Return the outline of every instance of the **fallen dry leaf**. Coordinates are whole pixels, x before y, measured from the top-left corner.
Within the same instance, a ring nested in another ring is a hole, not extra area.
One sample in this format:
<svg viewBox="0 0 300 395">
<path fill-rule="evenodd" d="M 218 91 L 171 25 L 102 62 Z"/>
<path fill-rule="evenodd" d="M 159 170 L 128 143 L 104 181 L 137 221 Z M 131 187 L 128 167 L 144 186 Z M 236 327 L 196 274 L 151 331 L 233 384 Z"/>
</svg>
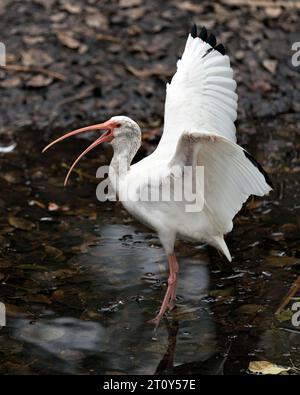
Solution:
<svg viewBox="0 0 300 395">
<path fill-rule="evenodd" d="M 121 42 L 121 39 L 115 36 L 109 35 L 107 35 L 99 33 L 99 34 L 96 35 L 96 39 L 99 41 L 105 41 L 119 43 Z"/>
<path fill-rule="evenodd" d="M 272 89 L 272 85 L 266 81 L 262 80 L 258 80 L 253 83 L 252 87 L 254 91 L 258 90 L 265 93 L 268 92 L 270 92 Z"/>
<path fill-rule="evenodd" d="M 298 227 L 297 224 L 293 223 L 286 223 L 284 224 L 279 228 L 283 231 L 297 231 Z"/>
<path fill-rule="evenodd" d="M 176 6 L 178 9 L 189 12 L 202 13 L 203 9 L 203 6 L 199 4 L 194 4 L 193 2 L 189 1 L 181 1 L 183 2 L 178 2 L 178 4 Z"/>
<path fill-rule="evenodd" d="M 40 208 L 44 209 L 45 207 L 44 203 L 41 202 L 36 200 L 31 200 L 27 203 L 31 206 L 35 206 L 34 205 Z"/>
<path fill-rule="evenodd" d="M 64 256 L 63 251 L 55 247 L 48 245 L 45 246 L 45 251 L 47 255 L 47 257 L 49 257 L 55 260 L 56 261 L 60 261 L 64 260 Z"/>
<path fill-rule="evenodd" d="M 52 202 L 51 201 L 48 205 L 48 210 L 51 211 L 56 211 L 60 208 L 59 207 L 56 203 Z"/>
<path fill-rule="evenodd" d="M 22 82 L 20 78 L 18 77 L 12 77 L 7 79 L 6 79 L 2 81 L 1 82 L 0 86 L 3 88 L 7 88 L 6 89 L 18 87 L 21 83 Z"/>
<path fill-rule="evenodd" d="M 271 363 L 267 361 L 251 361 L 248 368 L 250 372 L 256 374 L 273 375 L 277 375 L 283 372 L 290 370 L 290 368 L 281 367 L 281 366 Z"/>
<path fill-rule="evenodd" d="M 64 10 L 71 14 L 80 14 L 82 10 L 82 8 L 80 4 L 78 4 L 71 2 L 64 2 L 61 7 Z"/>
<path fill-rule="evenodd" d="M 54 59 L 46 52 L 39 49 L 34 48 L 29 50 L 21 52 L 22 64 L 24 66 L 29 66 L 42 67 L 47 66 L 53 63 Z"/>
<path fill-rule="evenodd" d="M 170 69 L 161 64 L 157 64 L 147 69 L 136 69 L 135 67 L 128 65 L 126 67 L 128 71 L 129 71 L 135 76 L 139 78 L 148 78 L 152 76 L 160 76 L 158 77 L 166 76 L 170 76 L 171 72 Z"/>
<path fill-rule="evenodd" d="M 28 314 L 24 309 L 20 307 L 9 303 L 5 303 L 5 307 L 7 316 L 10 317 L 15 317 L 19 318 Z"/>
<path fill-rule="evenodd" d="M 119 4 L 121 8 L 128 8 L 136 6 L 141 5 L 142 1 L 143 0 L 120 0 Z"/>
<path fill-rule="evenodd" d="M 45 76 L 44 76 L 40 74 L 33 77 L 29 80 L 27 81 L 26 86 L 33 88 L 39 88 L 48 86 L 53 82 L 53 78 Z"/>
<path fill-rule="evenodd" d="M 285 309 L 287 310 L 282 310 L 278 315 L 277 313 L 276 317 L 279 322 L 282 322 L 291 321 L 291 320 L 293 316 L 294 312 L 289 309 Z"/>
<path fill-rule="evenodd" d="M 41 36 L 24 36 L 23 39 L 24 43 L 28 45 L 33 45 L 44 42 L 45 40 L 45 38 Z"/>
<path fill-rule="evenodd" d="M 105 30 L 108 28 L 108 21 L 106 17 L 102 14 L 98 12 L 93 12 L 95 13 L 90 13 L 86 15 L 85 20 L 87 26 L 94 28 Z"/>
<path fill-rule="evenodd" d="M 266 7 L 265 10 L 267 16 L 271 18 L 277 18 L 282 14 L 282 10 L 283 11 L 281 7 Z"/>
<path fill-rule="evenodd" d="M 277 67 L 278 62 L 277 60 L 267 59 L 265 60 L 264 60 L 262 64 L 263 64 L 264 68 L 270 72 L 270 73 L 275 74 Z"/>
<path fill-rule="evenodd" d="M 54 291 L 51 297 L 51 299 L 55 301 L 60 300 L 62 300 L 64 297 L 64 291 L 62 290 L 58 290 Z"/>
<path fill-rule="evenodd" d="M 60 42 L 65 46 L 71 49 L 78 49 L 80 46 L 81 45 L 79 41 L 74 38 L 72 33 L 71 32 L 61 31 L 57 31 L 56 34 L 57 37 Z"/>
<path fill-rule="evenodd" d="M 35 227 L 35 224 L 28 220 L 23 218 L 13 216 L 9 216 L 8 221 L 9 224 L 15 228 L 23 230 L 30 230 Z"/>
<path fill-rule="evenodd" d="M 269 267 L 273 266 L 275 267 L 279 267 L 292 266 L 297 264 L 300 262 L 299 258 L 287 256 L 270 256 L 266 258 L 266 263 Z"/>
<path fill-rule="evenodd" d="M 60 22 L 64 19 L 65 19 L 66 15 L 64 12 L 61 12 L 53 14 L 50 16 L 51 21 L 55 23 Z"/>
</svg>

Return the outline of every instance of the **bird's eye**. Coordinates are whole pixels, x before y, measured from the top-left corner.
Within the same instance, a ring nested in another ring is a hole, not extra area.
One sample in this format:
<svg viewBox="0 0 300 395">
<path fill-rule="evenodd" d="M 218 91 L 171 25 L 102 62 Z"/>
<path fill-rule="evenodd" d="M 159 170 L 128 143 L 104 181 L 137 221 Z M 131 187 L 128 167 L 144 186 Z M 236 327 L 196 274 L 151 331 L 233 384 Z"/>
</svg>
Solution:
<svg viewBox="0 0 300 395">
<path fill-rule="evenodd" d="M 116 123 L 116 127 L 118 128 L 122 125 L 120 123 Z"/>
</svg>

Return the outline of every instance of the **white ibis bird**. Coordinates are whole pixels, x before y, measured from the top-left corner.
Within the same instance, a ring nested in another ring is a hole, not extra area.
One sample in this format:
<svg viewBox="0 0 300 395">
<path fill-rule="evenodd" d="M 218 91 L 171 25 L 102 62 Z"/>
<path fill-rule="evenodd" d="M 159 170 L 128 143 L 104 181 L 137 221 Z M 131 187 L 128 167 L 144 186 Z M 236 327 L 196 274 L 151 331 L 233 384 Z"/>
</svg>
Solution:
<svg viewBox="0 0 300 395">
<path fill-rule="evenodd" d="M 106 132 L 87 148 L 75 161 L 68 172 L 65 183 L 77 162 L 88 152 L 103 142 L 111 142 L 114 152 L 109 171 L 109 176 L 115 190 L 127 211 L 140 221 L 156 231 L 168 258 L 169 274 L 166 292 L 159 313 L 151 322 L 158 324 L 168 308 L 174 307 L 179 266 L 174 251 L 175 239 L 179 238 L 204 242 L 218 249 L 231 261 L 231 256 L 224 239 L 224 235 L 232 230 L 233 225 L 232 220 L 250 195 L 263 196 L 271 191 L 272 184 L 267 174 L 248 152 L 236 143 L 236 129 L 234 123 L 237 116 L 237 102 L 236 85 L 228 57 L 222 44 L 216 45 L 216 40 L 213 34 L 208 35 L 204 26 L 198 35 L 195 25 L 187 39 L 182 57 L 177 64 L 177 70 L 171 81 L 167 86 L 163 135 L 155 151 L 137 163 L 131 165 L 132 160 L 141 144 L 141 130 L 137 123 L 126 116 L 115 116 L 105 122 L 75 130 L 62 136 L 47 146 L 44 151 L 57 142 L 82 132 L 91 131 L 106 130 Z M 193 172 L 197 166 L 204 166 L 203 207 L 197 212 L 186 211 L 186 201 L 140 199 L 142 193 L 158 186 L 150 183 L 151 176 L 159 178 L 159 186 L 176 178 L 183 177 L 183 168 L 190 166 Z M 128 188 L 136 194 L 130 199 L 123 197 Z"/>
</svg>

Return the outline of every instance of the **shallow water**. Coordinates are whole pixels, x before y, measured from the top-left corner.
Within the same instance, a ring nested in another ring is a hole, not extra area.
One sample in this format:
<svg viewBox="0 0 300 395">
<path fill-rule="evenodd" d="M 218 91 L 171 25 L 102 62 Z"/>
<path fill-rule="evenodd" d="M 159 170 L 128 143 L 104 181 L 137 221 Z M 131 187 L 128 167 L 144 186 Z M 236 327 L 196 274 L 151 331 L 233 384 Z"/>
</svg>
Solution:
<svg viewBox="0 0 300 395">
<path fill-rule="evenodd" d="M 0 152 L 1 170 L 0 182 L 1 190 L 0 203 L 4 213 L 1 218 L 0 299 L 7 306 L 7 326 L 0 329 L 0 374 L 74 373 L 79 374 L 134 374 L 149 373 L 246 374 L 250 360 L 264 360 L 290 367 L 300 367 L 300 329 L 291 324 L 291 307 L 295 299 L 291 300 L 281 314 L 274 315 L 295 279 L 299 276 L 300 259 L 299 240 L 300 217 L 299 182 L 300 167 L 299 150 L 300 145 L 299 126 L 291 115 L 256 126 L 257 134 L 251 134 L 251 128 L 243 126 L 240 140 L 270 172 L 276 189 L 269 198 L 250 200 L 235 220 L 235 230 L 226 238 L 233 257 L 231 265 L 211 247 L 179 241 L 176 246 L 180 268 L 177 306 L 161 324 L 156 332 L 147 321 L 154 316 L 161 302 L 166 286 L 166 258 L 155 234 L 133 220 L 118 203 L 98 203 L 95 194 L 97 182 L 94 177 L 97 166 L 109 162 L 110 151 L 98 150 L 81 163 L 67 188 L 62 187 L 66 166 L 87 142 L 81 139 L 60 145 L 42 157 L 40 151 L 43 144 L 37 133 L 26 131 L 30 143 L 26 144 L 20 139 L 12 152 Z M 294 368 L 290 373 L 297 374 L 298 370 Z"/>
</svg>

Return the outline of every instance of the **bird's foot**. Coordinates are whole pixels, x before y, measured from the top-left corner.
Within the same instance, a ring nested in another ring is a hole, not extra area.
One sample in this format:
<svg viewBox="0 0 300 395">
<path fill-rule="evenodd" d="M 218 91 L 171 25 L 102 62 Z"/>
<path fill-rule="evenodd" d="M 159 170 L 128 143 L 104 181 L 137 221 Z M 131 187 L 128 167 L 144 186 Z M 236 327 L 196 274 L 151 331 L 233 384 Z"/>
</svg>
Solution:
<svg viewBox="0 0 300 395">
<path fill-rule="evenodd" d="M 176 307 L 176 301 L 177 300 L 174 299 L 170 300 L 167 306 L 168 310 L 171 311 Z"/>
<path fill-rule="evenodd" d="M 177 278 L 175 277 L 176 278 L 174 282 L 174 283 L 171 284 L 170 300 L 169 303 L 170 305 L 170 303 L 175 305 L 176 303 L 176 294 L 177 282 Z"/>
<path fill-rule="evenodd" d="M 170 303 L 171 292 L 171 288 L 169 284 L 166 292 L 159 312 L 155 318 L 147 322 L 154 324 L 155 324 L 156 328 L 158 327 L 162 317 L 163 317 L 165 313 L 168 306 L 169 301 Z"/>
<path fill-rule="evenodd" d="M 172 287 L 171 285 L 170 299 L 167 306 L 168 310 L 171 311 L 175 308 L 176 304 L 176 282 Z"/>
<path fill-rule="evenodd" d="M 156 317 L 148 321 L 148 323 L 153 324 L 155 325 L 155 329 L 157 329 L 157 327 L 158 327 L 163 316 L 160 314 L 159 313 Z"/>
<path fill-rule="evenodd" d="M 166 292 L 159 312 L 157 316 L 153 319 L 147 322 L 154 324 L 155 324 L 156 328 L 157 328 L 159 324 L 167 309 L 171 310 L 174 308 L 176 301 L 177 274 L 178 272 L 178 264 L 177 262 L 174 254 L 173 254 L 169 256 L 170 273 L 167 284 L 168 283 Z"/>
</svg>

